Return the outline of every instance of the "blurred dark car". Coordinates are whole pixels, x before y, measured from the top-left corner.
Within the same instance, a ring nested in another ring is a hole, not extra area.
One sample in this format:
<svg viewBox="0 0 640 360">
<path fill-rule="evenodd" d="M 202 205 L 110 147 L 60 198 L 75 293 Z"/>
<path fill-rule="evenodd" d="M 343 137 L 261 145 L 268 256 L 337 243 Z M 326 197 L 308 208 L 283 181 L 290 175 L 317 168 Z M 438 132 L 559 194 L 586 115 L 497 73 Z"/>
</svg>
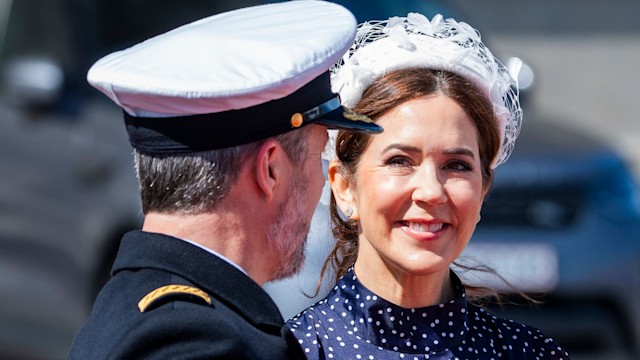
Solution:
<svg viewBox="0 0 640 360">
<path fill-rule="evenodd" d="M 468 254 L 493 266 L 523 292 L 542 295 L 543 304 L 537 309 L 511 305 L 496 311 L 542 328 L 575 354 L 575 359 L 584 354 L 609 359 L 639 358 L 640 337 L 640 200 L 636 183 L 622 158 L 609 147 L 575 130 L 561 127 L 556 119 L 537 119 L 534 114 L 529 114 L 512 158 L 496 172 L 496 179 L 482 209 L 482 219 L 473 238 Z"/>
<path fill-rule="evenodd" d="M 86 47 L 88 33 L 80 19 L 80 8 L 68 1 L 6 1 L 0 1 L 0 61 L 2 93 L 0 104 L 0 268 L 0 358 L 64 358 L 71 340 L 85 318 L 98 286 L 107 276 L 113 254 L 124 231 L 138 226 L 141 219 L 130 149 L 118 112 L 86 89 L 83 73 L 90 55 Z"/>
<path fill-rule="evenodd" d="M 142 220 L 131 154 L 119 109 L 85 82 L 86 69 L 101 56 L 197 18 L 263 1 L 165 0 L 0 0 L 0 150 L 0 359 L 63 359 L 74 335 L 86 317 L 98 289 L 107 277 L 122 232 L 139 227 Z M 570 350 L 609 359 L 640 357 L 640 234 L 637 187 L 622 158 L 608 147 L 570 129 L 561 129 L 557 119 L 538 119 L 525 107 L 525 124 L 511 160 L 500 168 L 482 211 L 482 220 L 465 256 L 493 266 L 525 293 L 542 296 L 545 303 L 537 309 L 524 306 L 505 306 L 505 315 L 540 327 Z M 315 297 L 306 297 L 300 290 L 312 293 L 321 264 L 332 243 L 326 204 L 319 205 L 310 232 L 307 263 L 299 276 L 265 286 L 287 318 L 323 296 L 327 286 Z M 338 1 L 353 10 L 359 20 L 406 14 L 407 10 L 456 15 L 438 1 Z M 469 280 L 502 287 L 496 280 L 467 273 Z"/>
</svg>

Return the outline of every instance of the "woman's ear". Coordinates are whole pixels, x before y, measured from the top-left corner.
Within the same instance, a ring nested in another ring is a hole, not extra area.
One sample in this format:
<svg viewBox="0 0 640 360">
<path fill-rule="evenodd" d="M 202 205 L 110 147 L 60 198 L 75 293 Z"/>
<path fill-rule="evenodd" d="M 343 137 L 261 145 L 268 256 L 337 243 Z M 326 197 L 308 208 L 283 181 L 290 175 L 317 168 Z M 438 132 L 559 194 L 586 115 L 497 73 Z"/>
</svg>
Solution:
<svg viewBox="0 0 640 360">
<path fill-rule="evenodd" d="M 483 185 L 482 195 L 481 202 L 481 206 L 478 213 L 476 224 L 480 222 L 481 220 L 481 212 L 482 206 L 484 203 L 485 198 L 490 188 L 490 184 L 486 185 Z"/>
<path fill-rule="evenodd" d="M 336 160 L 332 160 L 329 165 L 328 170 L 328 179 L 337 204 L 342 213 L 348 218 L 352 220 L 359 220 L 359 215 L 356 202 L 356 199 L 354 195 L 354 188 L 347 177 L 346 178 L 341 167 L 341 163 Z"/>
<path fill-rule="evenodd" d="M 482 190 L 482 199 L 484 202 L 484 199 L 488 193 L 491 187 L 491 184 L 484 184 L 484 182 L 483 181 Z"/>
</svg>

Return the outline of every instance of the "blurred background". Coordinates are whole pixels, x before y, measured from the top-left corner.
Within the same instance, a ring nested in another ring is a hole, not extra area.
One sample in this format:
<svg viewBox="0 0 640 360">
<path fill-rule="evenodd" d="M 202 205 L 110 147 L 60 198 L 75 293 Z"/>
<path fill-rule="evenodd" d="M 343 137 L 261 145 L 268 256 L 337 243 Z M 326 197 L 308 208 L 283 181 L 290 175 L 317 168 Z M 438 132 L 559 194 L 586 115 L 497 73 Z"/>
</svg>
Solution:
<svg viewBox="0 0 640 360">
<path fill-rule="evenodd" d="M 483 208 L 482 221 L 462 259 L 471 264 L 487 264 L 497 269 L 516 289 L 487 276 L 460 271 L 465 280 L 502 289 L 512 304 L 492 309 L 501 315 L 540 327 L 579 359 L 640 359 L 640 198 L 636 181 L 640 175 L 640 123 L 637 119 L 640 49 L 640 2 L 629 0 L 600 1 L 592 0 L 539 1 L 487 0 L 368 1 L 338 1 L 352 10 L 360 22 L 415 11 L 431 16 L 438 12 L 473 25 L 496 56 L 509 66 L 517 56 L 526 64 L 520 83 L 525 116 L 522 132 L 511 160 L 497 170 L 495 182 Z M 63 359 L 101 284 L 108 279 L 111 262 L 123 233 L 140 225 L 142 219 L 129 146 L 119 109 L 85 82 L 86 70 L 98 58 L 190 21 L 230 9 L 256 4 L 265 1 L 165 0 L 0 0 L 0 359 Z M 311 298 L 320 267 L 331 244 L 326 204 L 319 204 L 310 233 L 307 264 L 298 277 L 265 285 L 286 318 L 295 314 L 327 292 L 327 285 Z M 513 295 L 517 289 L 544 302 L 531 308 Z"/>
</svg>

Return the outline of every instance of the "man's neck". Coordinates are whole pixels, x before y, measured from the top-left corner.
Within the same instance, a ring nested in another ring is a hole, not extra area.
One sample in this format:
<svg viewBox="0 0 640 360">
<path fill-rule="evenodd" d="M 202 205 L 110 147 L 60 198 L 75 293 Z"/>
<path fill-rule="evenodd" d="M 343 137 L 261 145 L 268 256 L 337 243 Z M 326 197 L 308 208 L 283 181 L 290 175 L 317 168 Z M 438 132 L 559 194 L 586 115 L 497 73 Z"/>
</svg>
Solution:
<svg viewBox="0 0 640 360">
<path fill-rule="evenodd" d="M 188 215 L 151 212 L 146 215 L 142 229 L 143 231 L 159 233 L 190 241 L 221 255 L 241 268 L 255 281 L 261 285 L 270 279 L 270 260 L 267 254 L 272 253 L 266 248 L 266 242 L 258 235 L 265 232 L 252 228 L 252 224 L 247 224 L 245 217 L 236 216 L 233 212 L 225 212 L 221 214 L 210 214 Z"/>
</svg>

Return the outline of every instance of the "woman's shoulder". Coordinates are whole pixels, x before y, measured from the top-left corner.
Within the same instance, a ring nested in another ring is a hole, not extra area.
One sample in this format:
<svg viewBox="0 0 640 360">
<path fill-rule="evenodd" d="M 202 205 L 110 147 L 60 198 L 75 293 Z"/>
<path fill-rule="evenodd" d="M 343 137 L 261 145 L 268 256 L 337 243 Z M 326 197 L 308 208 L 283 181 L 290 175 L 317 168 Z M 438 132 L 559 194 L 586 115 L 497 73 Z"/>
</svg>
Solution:
<svg viewBox="0 0 640 360">
<path fill-rule="evenodd" d="M 299 329 L 303 328 L 311 324 L 315 323 L 314 319 L 319 312 L 319 307 L 321 304 L 321 302 L 313 305 L 307 308 L 291 318 L 286 320 L 286 324 L 289 328 L 295 332 L 298 328 Z"/>
<path fill-rule="evenodd" d="M 291 331 L 308 359 L 323 359 L 323 341 L 321 333 L 323 320 L 323 312 L 326 316 L 326 310 L 325 308 L 326 300 L 322 300 L 317 303 L 309 307 L 286 321 L 286 325 Z"/>
<path fill-rule="evenodd" d="M 533 358 L 550 359 L 570 359 L 568 353 L 552 338 L 546 335 L 538 328 L 509 319 L 496 316 L 489 311 L 483 308 L 468 304 L 468 328 L 471 336 L 488 337 L 499 346 L 502 351 L 506 353 L 517 354 L 517 353 L 534 355 Z"/>
</svg>

